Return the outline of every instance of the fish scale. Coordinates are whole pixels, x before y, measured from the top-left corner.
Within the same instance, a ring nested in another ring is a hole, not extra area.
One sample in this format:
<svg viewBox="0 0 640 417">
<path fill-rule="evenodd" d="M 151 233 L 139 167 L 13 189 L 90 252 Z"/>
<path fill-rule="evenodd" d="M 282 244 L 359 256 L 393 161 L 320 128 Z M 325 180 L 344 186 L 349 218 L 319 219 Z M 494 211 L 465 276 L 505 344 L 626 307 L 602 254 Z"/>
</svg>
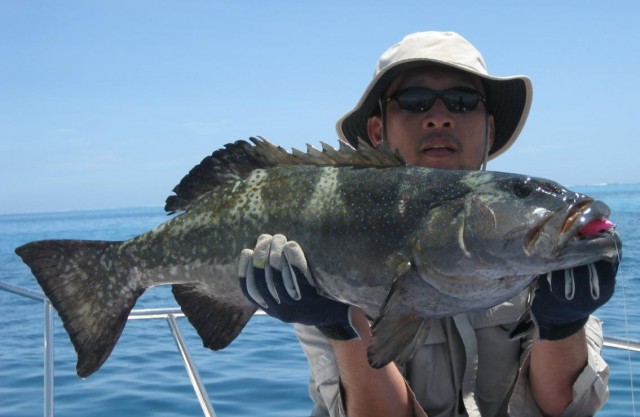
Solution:
<svg viewBox="0 0 640 417">
<path fill-rule="evenodd" d="M 286 152 L 259 137 L 251 142 L 237 141 L 207 157 L 184 177 L 167 200 L 165 210 L 178 214 L 154 229 L 123 242 L 66 240 L 33 241 L 16 249 L 60 315 L 78 355 L 77 373 L 84 378 L 99 369 L 110 355 L 139 296 L 150 286 L 171 285 L 175 298 L 207 347 L 221 350 L 235 339 L 256 310 L 238 286 L 237 268 L 241 249 L 254 247 L 260 233 L 282 234 L 298 242 L 304 251 L 318 291 L 325 296 L 363 309 L 375 321 L 368 359 L 373 367 L 408 359 L 428 334 L 430 319 L 490 308 L 524 291 L 538 274 L 604 259 L 615 259 L 622 242 L 613 228 L 597 233 L 579 233 L 588 224 L 610 217 L 605 204 L 569 191 L 548 180 L 508 173 L 471 171 L 448 171 L 406 166 L 396 155 L 361 143 L 357 149 L 343 143 L 338 150 L 323 145 L 323 150 Z"/>
</svg>

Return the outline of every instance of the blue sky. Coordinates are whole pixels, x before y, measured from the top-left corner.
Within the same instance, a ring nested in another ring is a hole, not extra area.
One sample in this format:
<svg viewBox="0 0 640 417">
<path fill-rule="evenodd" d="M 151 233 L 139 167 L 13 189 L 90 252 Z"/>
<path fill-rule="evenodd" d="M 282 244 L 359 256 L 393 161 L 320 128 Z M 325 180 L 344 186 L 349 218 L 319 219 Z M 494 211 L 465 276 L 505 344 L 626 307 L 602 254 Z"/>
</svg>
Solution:
<svg viewBox="0 0 640 417">
<path fill-rule="evenodd" d="M 534 98 L 529 120 L 518 141 L 507 153 L 489 164 L 489 169 L 547 177 L 568 185 L 640 181 L 639 157 L 640 149 L 638 69 L 640 65 L 639 1 L 518 1 L 342 0 L 310 1 L 279 0 L 177 1 L 8 0 L 0 2 L 0 213 L 10 213 L 162 205 L 174 186 L 201 159 L 226 143 L 258 134 L 288 149 L 323 142 L 336 145 L 335 120 L 355 105 L 371 77 L 376 60 L 385 49 L 409 33 L 426 30 L 451 30 L 459 32 L 480 49 L 493 76 L 527 74 L 534 83 Z"/>
</svg>

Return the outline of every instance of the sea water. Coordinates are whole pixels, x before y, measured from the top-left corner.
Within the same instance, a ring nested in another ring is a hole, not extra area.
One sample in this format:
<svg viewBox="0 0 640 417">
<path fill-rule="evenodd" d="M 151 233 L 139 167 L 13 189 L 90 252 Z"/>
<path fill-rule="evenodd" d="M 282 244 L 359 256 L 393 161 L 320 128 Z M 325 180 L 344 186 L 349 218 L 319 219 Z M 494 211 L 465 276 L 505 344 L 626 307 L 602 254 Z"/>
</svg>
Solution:
<svg viewBox="0 0 640 417">
<path fill-rule="evenodd" d="M 130 320 L 112 354 L 103 367 L 88 378 L 80 380 L 75 373 L 75 352 L 57 316 L 54 321 L 55 383 L 55 415 L 68 417 L 155 416 L 196 416 L 203 415 L 166 320 L 162 319 Z M 267 316 L 255 316 L 236 340 L 226 349 L 216 352 L 202 347 L 201 340 L 185 318 L 177 320 L 217 416 L 268 416 L 279 417 L 308 415 L 312 407 L 307 392 L 308 372 L 307 363 L 291 327 Z M 15 247 L 33 240 L 53 238 L 116 240 L 128 239 L 167 220 L 162 208 L 132 208 L 128 209 L 0 215 L 0 282 L 42 293 L 29 270 L 14 253 Z M 29 417 L 43 415 L 43 326 L 44 308 L 41 302 L 0 290 L 0 417 Z M 617 225 L 624 243 L 623 259 L 614 298 L 596 313 L 604 322 L 606 336 L 640 338 L 640 271 L 640 184 L 572 188 L 603 200 L 613 209 L 612 219 Z M 611 398 L 598 416 L 633 416 L 632 396 L 637 402 L 640 395 L 640 353 L 605 347 L 603 354 L 611 368 Z M 135 309 L 177 307 L 167 287 L 159 287 L 148 290 L 138 302 Z"/>
</svg>

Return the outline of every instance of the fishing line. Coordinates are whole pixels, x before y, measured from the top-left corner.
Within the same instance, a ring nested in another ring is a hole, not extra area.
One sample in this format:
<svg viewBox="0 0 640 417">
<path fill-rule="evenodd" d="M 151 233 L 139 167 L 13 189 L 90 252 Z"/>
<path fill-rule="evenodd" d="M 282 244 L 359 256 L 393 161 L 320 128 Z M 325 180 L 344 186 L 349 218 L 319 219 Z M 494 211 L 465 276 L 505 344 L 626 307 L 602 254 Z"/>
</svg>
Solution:
<svg viewBox="0 0 640 417">
<path fill-rule="evenodd" d="M 633 375 L 633 369 L 631 356 L 631 352 L 628 319 L 627 302 L 625 290 L 625 283 L 624 274 L 620 274 L 620 281 L 622 292 L 623 312 L 624 320 L 625 338 L 627 346 L 626 347 L 628 359 L 629 371 L 631 394 L 631 399 L 633 416 L 636 417 L 635 403 Z M 616 250 L 618 258 L 619 264 L 621 260 L 621 253 L 617 245 L 617 242 L 614 242 L 616 246 Z"/>
</svg>

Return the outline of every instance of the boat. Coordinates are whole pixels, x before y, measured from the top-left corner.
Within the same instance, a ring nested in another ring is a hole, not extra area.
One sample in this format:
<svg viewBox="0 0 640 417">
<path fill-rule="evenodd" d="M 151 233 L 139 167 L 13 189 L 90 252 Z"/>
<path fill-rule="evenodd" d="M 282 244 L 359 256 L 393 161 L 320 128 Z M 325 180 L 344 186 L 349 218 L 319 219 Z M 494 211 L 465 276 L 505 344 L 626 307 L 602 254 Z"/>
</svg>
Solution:
<svg viewBox="0 0 640 417">
<path fill-rule="evenodd" d="M 177 320 L 185 317 L 179 307 L 168 307 L 167 308 L 135 309 L 131 311 L 128 320 L 140 320 L 163 319 L 167 321 L 168 327 L 184 364 L 187 376 L 193 388 L 196 397 L 205 417 L 216 417 L 215 410 L 190 353 L 184 337 L 178 325 Z M 54 327 L 55 311 L 51 303 L 45 295 L 26 289 L 5 283 L 0 281 L 0 290 L 43 303 L 44 307 L 44 348 L 43 371 L 44 378 L 43 385 L 44 406 L 43 417 L 54 417 L 54 339 Z M 627 350 L 629 352 L 640 352 L 640 341 L 626 338 L 610 337 L 604 337 L 604 347 Z M 255 315 L 266 315 L 262 311 L 258 310 Z"/>
</svg>

